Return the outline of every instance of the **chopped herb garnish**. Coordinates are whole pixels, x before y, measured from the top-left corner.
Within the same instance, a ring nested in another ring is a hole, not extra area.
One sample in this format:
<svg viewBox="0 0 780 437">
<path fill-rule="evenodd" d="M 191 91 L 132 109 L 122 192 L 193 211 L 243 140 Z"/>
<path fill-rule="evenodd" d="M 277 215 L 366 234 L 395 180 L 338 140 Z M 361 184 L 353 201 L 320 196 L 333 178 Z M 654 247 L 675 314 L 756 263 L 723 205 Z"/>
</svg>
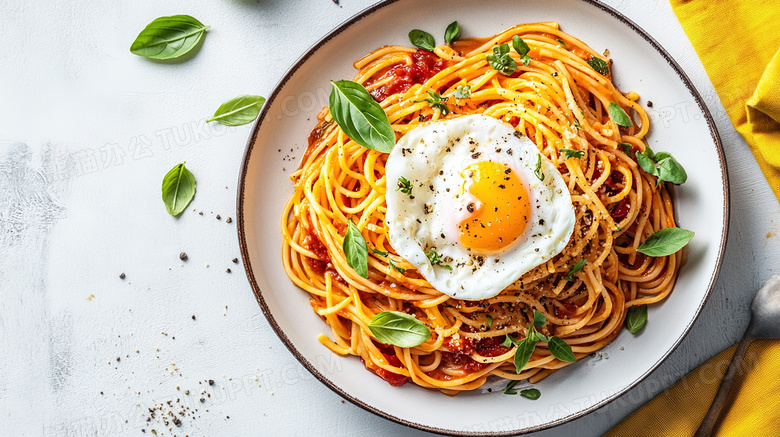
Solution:
<svg viewBox="0 0 780 437">
<path fill-rule="evenodd" d="M 509 44 L 504 43 L 493 48 L 493 54 L 486 56 L 486 60 L 489 61 L 491 67 L 505 75 L 509 76 L 516 71 L 517 67 L 516 61 L 509 55 Z"/>
<path fill-rule="evenodd" d="M 396 266 L 392 259 L 388 258 L 389 264 L 390 267 L 403 274 L 404 272 L 405 274 L 406 269 Z"/>
<path fill-rule="evenodd" d="M 425 102 L 429 103 L 431 107 L 436 108 L 440 110 L 443 116 L 449 115 L 450 111 L 449 107 L 445 103 L 448 99 L 448 97 L 443 97 L 438 93 L 432 90 L 428 90 L 427 93 L 430 97 L 428 99 L 420 100 L 415 101 L 415 103 Z"/>
<path fill-rule="evenodd" d="M 470 85 L 464 85 L 457 88 L 454 94 L 454 97 L 460 99 L 466 98 L 470 97 L 471 92 L 471 88 Z"/>
<path fill-rule="evenodd" d="M 514 339 L 507 334 L 504 341 L 501 345 L 504 347 L 510 347 L 515 343 Z"/>
<path fill-rule="evenodd" d="M 572 157 L 579 158 L 581 158 L 585 156 L 585 152 L 583 151 L 576 150 L 572 149 L 559 149 L 559 152 L 563 153 L 564 159 L 565 160 L 567 160 Z"/>
<path fill-rule="evenodd" d="M 516 395 L 517 391 L 513 390 L 513 389 L 518 382 L 517 380 L 511 380 L 505 387 L 503 390 L 504 395 L 505 394 L 512 395 Z"/>
<path fill-rule="evenodd" d="M 541 170 L 542 161 L 541 160 L 541 155 L 537 155 L 537 161 L 536 166 L 534 172 L 535 176 L 541 181 L 544 181 L 545 176 L 543 172 Z"/>
<path fill-rule="evenodd" d="M 633 147 L 631 144 L 622 142 L 617 144 L 619 145 L 619 146 L 624 152 L 630 156 L 633 149 Z"/>
<path fill-rule="evenodd" d="M 557 39 L 557 41 L 562 47 L 567 49 L 567 46 L 565 42 L 561 39 Z"/>
<path fill-rule="evenodd" d="M 452 267 L 448 265 L 443 264 L 440 256 L 434 249 L 431 249 L 425 253 L 428 259 L 432 266 L 438 265 L 446 269 L 451 271 Z"/>
<path fill-rule="evenodd" d="M 385 251 L 381 251 L 373 248 L 369 249 L 375 254 L 383 257 L 387 257 L 389 254 L 389 252 Z"/>
<path fill-rule="evenodd" d="M 583 258 L 576 263 L 575 264 L 564 277 L 565 280 L 570 282 L 574 281 L 574 279 L 573 275 L 578 272 L 582 270 L 586 262 L 587 261 Z"/>
<path fill-rule="evenodd" d="M 400 191 L 403 193 L 410 195 L 412 194 L 412 187 L 411 182 L 404 177 L 403 176 L 398 179 L 396 191 Z"/>
<path fill-rule="evenodd" d="M 609 68 L 608 63 L 601 59 L 593 56 L 591 56 L 587 61 L 588 65 L 589 65 L 596 71 L 602 75 L 606 77 L 609 73 Z"/>
<path fill-rule="evenodd" d="M 507 334 L 502 346 L 509 347 L 512 345 L 516 346 L 514 362 L 518 375 L 528 363 L 538 341 L 543 341 L 548 343 L 548 349 L 553 356 L 562 361 L 571 362 L 576 362 L 576 359 L 570 346 L 565 341 L 558 337 L 554 336 L 547 336 L 540 333 L 535 328 L 543 326 L 546 322 L 546 318 L 543 313 L 534 310 L 534 316 L 533 321 L 528 327 L 526 337 L 522 340 L 516 341 Z"/>
<path fill-rule="evenodd" d="M 493 320 L 492 316 L 488 314 L 487 313 L 486 318 L 488 323 L 488 327 L 491 328 L 492 328 Z"/>
</svg>

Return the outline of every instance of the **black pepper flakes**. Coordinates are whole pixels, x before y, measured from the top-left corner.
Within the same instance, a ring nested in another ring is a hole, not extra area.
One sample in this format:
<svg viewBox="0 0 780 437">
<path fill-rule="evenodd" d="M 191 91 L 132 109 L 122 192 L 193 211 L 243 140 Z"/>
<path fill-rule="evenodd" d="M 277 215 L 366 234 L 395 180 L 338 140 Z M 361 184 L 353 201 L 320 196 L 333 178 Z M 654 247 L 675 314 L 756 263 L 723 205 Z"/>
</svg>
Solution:
<svg viewBox="0 0 780 437">
<path fill-rule="evenodd" d="M 126 276 L 125 273 L 121 273 L 119 276 L 120 279 L 125 279 Z"/>
<path fill-rule="evenodd" d="M 226 273 L 231 273 L 231 269 L 229 268 L 227 268 L 226 271 Z"/>
<path fill-rule="evenodd" d="M 238 259 L 237 258 L 233 258 L 232 261 L 232 262 L 237 264 L 238 263 Z"/>
<path fill-rule="evenodd" d="M 218 214 L 217 213 L 216 218 L 217 220 L 221 220 L 221 216 Z"/>
</svg>

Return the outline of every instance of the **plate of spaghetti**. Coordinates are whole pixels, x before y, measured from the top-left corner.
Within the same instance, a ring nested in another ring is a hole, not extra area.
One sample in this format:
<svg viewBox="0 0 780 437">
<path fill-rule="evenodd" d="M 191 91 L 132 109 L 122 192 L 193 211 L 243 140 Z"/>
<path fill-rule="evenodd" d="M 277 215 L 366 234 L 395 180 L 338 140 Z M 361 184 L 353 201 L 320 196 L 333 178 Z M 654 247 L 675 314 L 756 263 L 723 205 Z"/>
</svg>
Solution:
<svg viewBox="0 0 780 437">
<path fill-rule="evenodd" d="M 591 0 L 450 2 L 443 13 L 440 2 L 384 1 L 358 14 L 319 41 L 290 68 L 265 104 L 248 145 L 240 174 L 238 202 L 239 239 L 250 283 L 269 322 L 296 358 L 323 383 L 355 404 L 391 420 L 428 431 L 461 435 L 507 435 L 544 429 L 581 416 L 609 402 L 640 382 L 676 348 L 695 320 L 712 289 L 722 258 L 728 228 L 728 183 L 721 144 L 713 121 L 696 90 L 674 60 L 646 33 L 616 11 Z"/>
</svg>

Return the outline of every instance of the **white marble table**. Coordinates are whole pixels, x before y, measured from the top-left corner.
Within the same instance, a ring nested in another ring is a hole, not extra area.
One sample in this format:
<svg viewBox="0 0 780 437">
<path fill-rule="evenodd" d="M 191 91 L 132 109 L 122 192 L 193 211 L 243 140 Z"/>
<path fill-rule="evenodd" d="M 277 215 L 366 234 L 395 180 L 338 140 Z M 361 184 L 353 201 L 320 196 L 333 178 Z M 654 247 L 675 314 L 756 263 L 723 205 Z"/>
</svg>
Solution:
<svg viewBox="0 0 780 437">
<path fill-rule="evenodd" d="M 240 264 L 235 221 L 235 180 L 250 127 L 224 128 L 203 123 L 223 100 L 244 93 L 268 94 L 286 69 L 309 46 L 342 21 L 371 4 L 373 0 L 309 1 L 243 0 L 0 1 L 0 254 L 0 436 L 99 436 L 174 435 L 364 435 L 369 428 L 373 435 L 423 434 L 380 418 L 346 402 L 313 379 L 283 346 L 261 314 Z M 605 408 L 571 423 L 537 435 L 599 435 L 703 361 L 736 341 L 747 323 L 747 305 L 758 286 L 778 269 L 780 214 L 777 203 L 744 141 L 733 129 L 703 69 L 666 1 L 607 1 L 643 27 L 666 48 L 691 76 L 717 121 L 727 155 L 732 192 L 731 236 L 717 287 L 690 334 L 668 360 L 644 382 Z M 131 40 L 153 17 L 178 13 L 188 13 L 213 26 L 198 55 L 175 66 L 151 62 L 128 53 Z M 167 214 L 160 199 L 161 177 L 181 160 L 197 170 L 198 194 L 188 210 L 177 220 Z M 183 410 L 180 427 L 164 423 Z"/>
</svg>

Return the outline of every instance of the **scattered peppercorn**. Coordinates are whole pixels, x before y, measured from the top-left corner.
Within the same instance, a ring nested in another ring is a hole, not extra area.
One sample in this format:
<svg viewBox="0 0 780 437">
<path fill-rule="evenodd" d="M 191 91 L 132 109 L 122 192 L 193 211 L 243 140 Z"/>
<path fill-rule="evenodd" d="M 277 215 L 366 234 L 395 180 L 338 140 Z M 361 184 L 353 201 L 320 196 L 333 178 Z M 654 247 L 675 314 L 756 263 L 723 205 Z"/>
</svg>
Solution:
<svg viewBox="0 0 780 437">
<path fill-rule="evenodd" d="M 232 218 L 230 217 L 229 216 L 226 220 L 227 223 L 232 223 Z"/>
<path fill-rule="evenodd" d="M 227 273 L 231 273 L 231 269 L 229 268 L 227 268 L 226 271 Z"/>
<path fill-rule="evenodd" d="M 219 220 L 221 219 L 221 217 L 218 213 L 218 215 L 216 215 L 216 219 Z"/>
<path fill-rule="evenodd" d="M 209 380 L 208 383 L 210 386 L 214 385 L 214 380 Z"/>
<path fill-rule="evenodd" d="M 238 263 L 238 259 L 237 258 L 233 258 L 232 261 L 232 262 L 237 264 Z"/>
<path fill-rule="evenodd" d="M 196 316 L 194 315 L 192 315 L 192 320 L 196 320 Z"/>
<path fill-rule="evenodd" d="M 126 276 L 125 273 L 122 273 L 119 275 L 120 279 L 125 279 Z"/>
<path fill-rule="evenodd" d="M 184 252 L 181 252 L 179 256 L 180 260 L 186 260 L 188 259 L 188 255 Z"/>
</svg>

